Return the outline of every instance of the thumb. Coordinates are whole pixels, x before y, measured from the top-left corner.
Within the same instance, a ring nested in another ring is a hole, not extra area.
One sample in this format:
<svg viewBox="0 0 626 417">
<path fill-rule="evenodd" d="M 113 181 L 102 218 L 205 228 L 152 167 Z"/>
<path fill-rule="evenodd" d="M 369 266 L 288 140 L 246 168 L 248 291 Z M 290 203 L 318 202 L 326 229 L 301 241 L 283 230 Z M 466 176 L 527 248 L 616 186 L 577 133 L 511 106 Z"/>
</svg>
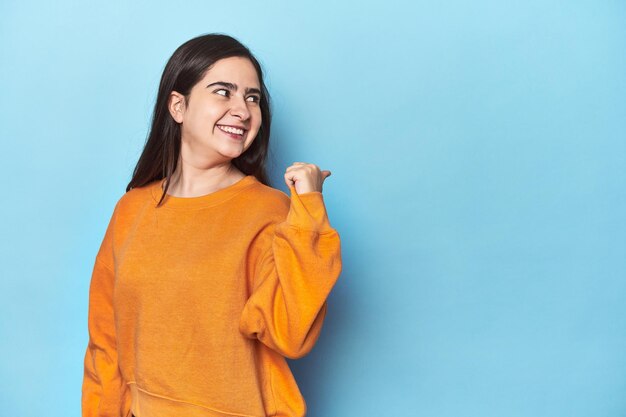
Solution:
<svg viewBox="0 0 626 417">
<path fill-rule="evenodd" d="M 330 171 L 326 170 L 322 170 L 321 172 L 323 176 L 323 180 L 324 179 L 328 177 L 332 174 Z"/>
</svg>

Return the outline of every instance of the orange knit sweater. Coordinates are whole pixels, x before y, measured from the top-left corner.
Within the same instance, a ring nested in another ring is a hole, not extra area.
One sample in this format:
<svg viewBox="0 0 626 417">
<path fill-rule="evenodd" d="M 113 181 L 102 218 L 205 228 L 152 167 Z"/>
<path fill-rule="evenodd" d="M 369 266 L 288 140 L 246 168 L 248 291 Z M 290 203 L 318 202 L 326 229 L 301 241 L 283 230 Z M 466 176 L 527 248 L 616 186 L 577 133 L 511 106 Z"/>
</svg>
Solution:
<svg viewBox="0 0 626 417">
<path fill-rule="evenodd" d="M 340 237 L 330 225 L 321 192 L 298 193 L 290 186 L 291 196 L 261 183 L 251 174 L 231 185 L 208 195 L 190 198 L 167 196 L 163 207 L 155 208 L 162 191 L 163 179 L 128 191 L 117 202 L 96 258 L 90 283 L 88 320 L 89 340 L 85 355 L 82 391 L 82 417 L 128 417 L 132 413 L 138 417 L 218 417 L 305 416 L 306 406 L 285 358 L 300 358 L 311 350 L 319 336 L 326 313 L 327 298 L 341 271 Z"/>
</svg>

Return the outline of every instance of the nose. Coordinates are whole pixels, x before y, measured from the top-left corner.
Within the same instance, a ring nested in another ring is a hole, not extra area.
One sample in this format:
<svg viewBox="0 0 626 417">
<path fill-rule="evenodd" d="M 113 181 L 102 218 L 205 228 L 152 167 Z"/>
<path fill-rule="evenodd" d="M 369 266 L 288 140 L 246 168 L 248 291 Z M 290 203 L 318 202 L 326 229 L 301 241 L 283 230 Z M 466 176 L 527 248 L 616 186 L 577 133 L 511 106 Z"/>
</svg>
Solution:
<svg viewBox="0 0 626 417">
<path fill-rule="evenodd" d="M 242 120 L 247 120 L 250 116 L 250 112 L 249 112 L 245 98 L 241 97 L 235 97 L 231 102 L 232 104 L 230 112 L 233 116 L 237 116 Z"/>
</svg>

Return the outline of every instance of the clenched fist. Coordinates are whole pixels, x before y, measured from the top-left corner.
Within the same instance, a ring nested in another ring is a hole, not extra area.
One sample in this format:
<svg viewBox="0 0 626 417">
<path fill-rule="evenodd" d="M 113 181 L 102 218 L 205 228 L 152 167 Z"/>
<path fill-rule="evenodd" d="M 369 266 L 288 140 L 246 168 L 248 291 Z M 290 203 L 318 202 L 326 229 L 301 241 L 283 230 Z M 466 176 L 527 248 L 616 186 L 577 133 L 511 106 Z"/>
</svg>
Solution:
<svg viewBox="0 0 626 417">
<path fill-rule="evenodd" d="M 313 164 L 301 162 L 295 162 L 287 168 L 284 177 L 287 186 L 295 188 L 297 194 L 301 194 L 315 191 L 322 192 L 323 181 L 332 173 L 327 170 L 322 170 L 317 166 Z"/>
</svg>

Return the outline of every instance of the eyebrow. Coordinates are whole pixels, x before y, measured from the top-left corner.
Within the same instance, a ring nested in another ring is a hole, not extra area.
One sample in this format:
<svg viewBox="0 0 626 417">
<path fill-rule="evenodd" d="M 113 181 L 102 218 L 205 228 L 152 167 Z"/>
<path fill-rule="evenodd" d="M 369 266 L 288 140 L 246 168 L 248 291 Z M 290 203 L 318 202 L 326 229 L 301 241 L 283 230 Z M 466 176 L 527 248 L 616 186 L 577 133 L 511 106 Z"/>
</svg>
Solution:
<svg viewBox="0 0 626 417">
<path fill-rule="evenodd" d="M 230 90 L 235 91 L 238 89 L 237 85 L 232 83 L 222 81 L 218 81 L 212 83 L 206 86 L 208 87 L 205 88 L 208 88 L 215 85 L 220 85 Z M 246 94 L 251 93 L 256 93 L 260 95 L 261 95 L 261 91 L 257 88 L 246 88 L 245 91 Z"/>
</svg>

